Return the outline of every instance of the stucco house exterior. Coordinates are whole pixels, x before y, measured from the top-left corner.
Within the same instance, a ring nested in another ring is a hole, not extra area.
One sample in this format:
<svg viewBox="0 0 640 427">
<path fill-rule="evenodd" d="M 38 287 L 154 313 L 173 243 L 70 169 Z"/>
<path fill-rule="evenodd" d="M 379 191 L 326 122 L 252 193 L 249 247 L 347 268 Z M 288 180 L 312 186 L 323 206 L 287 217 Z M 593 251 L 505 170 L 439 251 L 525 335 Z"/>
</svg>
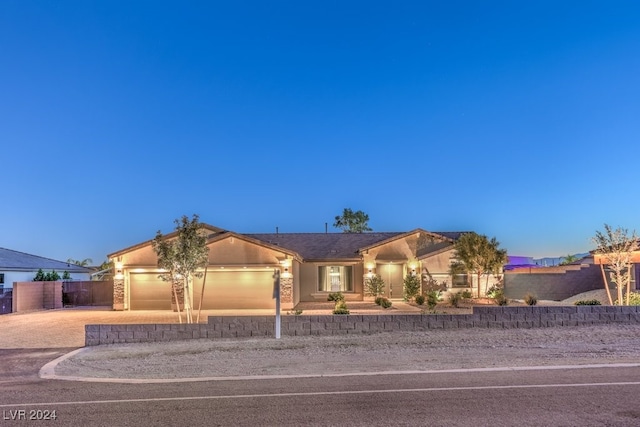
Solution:
<svg viewBox="0 0 640 427">
<path fill-rule="evenodd" d="M 68 263 L 21 252 L 4 248 L 0 248 L 0 288 L 11 289 L 14 282 L 31 282 L 40 268 L 45 272 L 50 272 L 55 270 L 61 277 L 66 270 L 69 273 L 72 280 L 90 280 L 91 269 L 73 264 Z"/>
<path fill-rule="evenodd" d="M 348 300 L 363 300 L 365 296 L 364 284 L 368 277 L 378 273 L 385 282 L 385 296 L 394 299 L 403 299 L 403 278 L 409 274 L 421 275 L 423 282 L 431 278 L 446 283 L 448 290 L 470 289 L 472 278 L 465 275 L 451 279 L 449 267 L 454 252 L 453 245 L 462 232 L 430 232 L 419 228 L 406 232 L 324 233 L 274 233 L 242 234 L 203 224 L 208 235 L 209 261 L 205 277 L 194 279 L 192 306 L 198 308 L 202 300 L 202 309 L 266 309 L 275 307 L 273 296 L 273 275 L 275 268 L 281 272 L 281 301 L 283 309 L 291 309 L 301 302 L 326 301 L 328 293 L 341 291 Z M 172 309 L 171 286 L 158 277 L 161 271 L 157 267 L 157 258 L 150 240 L 109 254 L 108 258 L 114 262 L 114 310 Z M 165 236 L 171 239 L 175 232 Z"/>
</svg>

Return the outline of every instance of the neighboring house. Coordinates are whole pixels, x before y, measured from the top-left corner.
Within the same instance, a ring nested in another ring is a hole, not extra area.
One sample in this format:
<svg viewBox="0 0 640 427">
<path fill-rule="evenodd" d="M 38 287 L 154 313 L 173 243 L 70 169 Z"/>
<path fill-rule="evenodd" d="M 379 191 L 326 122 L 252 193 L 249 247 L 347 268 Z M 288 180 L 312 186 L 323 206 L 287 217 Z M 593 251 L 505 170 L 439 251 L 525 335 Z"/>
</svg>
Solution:
<svg viewBox="0 0 640 427">
<path fill-rule="evenodd" d="M 202 301 L 202 309 L 251 309 L 274 308 L 273 289 L 273 275 L 275 268 L 281 271 L 281 296 L 282 308 L 289 309 L 301 302 L 326 301 L 330 292 L 342 292 L 348 300 L 363 300 L 365 279 L 379 273 L 385 283 L 385 296 L 394 299 L 403 298 L 403 278 L 409 274 L 420 274 L 424 282 L 430 278 L 447 283 L 447 288 L 469 289 L 471 277 L 458 277 L 452 281 L 448 270 L 453 254 L 453 243 L 462 233 L 457 232 L 435 233 L 417 229 L 407 232 L 333 233 L 298 233 L 240 234 L 208 225 L 203 225 L 208 234 L 209 263 L 206 269 L 206 280 L 203 293 L 203 278 L 194 279 L 192 305 L 197 309 Z M 156 256 L 150 240 L 107 255 L 115 265 L 114 288 L 114 310 L 172 309 L 171 286 L 160 279 Z M 175 236 L 173 231 L 167 238 Z"/>
<path fill-rule="evenodd" d="M 25 282 L 32 281 L 40 268 L 46 273 L 55 270 L 62 277 L 64 270 L 68 272 L 73 280 L 90 280 L 91 269 L 67 263 L 4 248 L 0 248 L 0 288 L 9 289 L 13 289 L 13 282 Z"/>
</svg>

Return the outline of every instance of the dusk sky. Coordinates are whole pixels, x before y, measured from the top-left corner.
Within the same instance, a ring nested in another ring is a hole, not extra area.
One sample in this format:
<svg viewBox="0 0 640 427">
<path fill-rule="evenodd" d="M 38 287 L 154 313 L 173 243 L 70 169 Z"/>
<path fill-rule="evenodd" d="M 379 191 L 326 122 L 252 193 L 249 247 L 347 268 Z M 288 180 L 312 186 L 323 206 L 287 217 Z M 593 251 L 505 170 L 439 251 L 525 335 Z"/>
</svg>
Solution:
<svg viewBox="0 0 640 427">
<path fill-rule="evenodd" d="M 196 213 L 203 222 L 237 232 L 323 232 L 346 207 L 367 212 L 374 231 L 473 231 L 497 238 L 512 256 L 560 256 L 594 249 L 589 239 L 606 224 L 640 230 L 639 160 L 640 152 L 640 1 L 625 1 L 213 1 L 56 1 L 4 0 L 0 2 L 0 139 L 2 150 L 2 196 L 0 246 L 58 260 L 92 258 L 98 265 L 108 254 L 174 229 L 173 219 Z"/>
</svg>

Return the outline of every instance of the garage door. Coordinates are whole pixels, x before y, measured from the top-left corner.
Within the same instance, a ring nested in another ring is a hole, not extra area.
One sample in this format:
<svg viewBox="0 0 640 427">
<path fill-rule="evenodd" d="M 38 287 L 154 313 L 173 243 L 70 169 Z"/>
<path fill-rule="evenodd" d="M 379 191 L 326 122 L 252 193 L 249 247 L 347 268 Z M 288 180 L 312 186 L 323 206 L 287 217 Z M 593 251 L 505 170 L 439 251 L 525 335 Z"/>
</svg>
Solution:
<svg viewBox="0 0 640 427">
<path fill-rule="evenodd" d="M 273 279 L 271 270 L 261 271 L 242 270 L 242 271 L 207 272 L 202 309 L 264 309 L 275 308 L 275 302 L 273 298 Z M 194 308 L 198 309 L 202 286 L 202 279 L 197 279 L 194 285 Z"/>
<path fill-rule="evenodd" d="M 130 310 L 171 310 L 171 305 L 172 297 L 170 284 L 158 278 L 158 273 L 130 273 Z"/>
</svg>

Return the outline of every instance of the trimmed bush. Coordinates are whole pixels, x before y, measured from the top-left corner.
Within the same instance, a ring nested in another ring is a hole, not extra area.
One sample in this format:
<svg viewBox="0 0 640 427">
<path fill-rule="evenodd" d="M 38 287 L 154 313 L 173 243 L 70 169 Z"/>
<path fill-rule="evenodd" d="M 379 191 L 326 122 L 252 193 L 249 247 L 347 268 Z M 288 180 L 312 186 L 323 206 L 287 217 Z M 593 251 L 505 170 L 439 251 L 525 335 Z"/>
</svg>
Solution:
<svg viewBox="0 0 640 427">
<path fill-rule="evenodd" d="M 416 304 L 421 306 L 422 305 L 425 303 L 425 296 L 423 295 L 417 295 L 415 298 L 415 300 Z"/>
<path fill-rule="evenodd" d="M 392 302 L 388 299 L 386 298 L 382 298 L 381 303 L 382 304 L 380 304 L 382 308 L 387 309 L 391 307 L 392 306 Z"/>
<path fill-rule="evenodd" d="M 341 292 L 338 292 L 334 293 L 329 293 L 327 299 L 329 301 L 343 301 L 345 300 L 344 296 Z"/>
<path fill-rule="evenodd" d="M 426 293 L 426 299 L 427 305 L 432 311 L 436 306 L 437 304 L 440 299 L 440 291 L 438 290 L 431 290 Z"/>
<path fill-rule="evenodd" d="M 461 297 L 464 299 L 470 299 L 472 298 L 472 294 L 470 290 L 466 289 L 466 290 L 461 291 Z"/>
<path fill-rule="evenodd" d="M 379 296 L 375 298 L 375 304 L 380 306 L 382 302 L 383 298 L 384 299 L 386 298 Z"/>
<path fill-rule="evenodd" d="M 403 289 L 403 296 L 405 301 L 409 301 L 413 299 L 418 295 L 420 291 L 421 280 L 420 276 L 409 274 L 404 278 Z"/>
<path fill-rule="evenodd" d="M 335 315 L 342 315 L 349 314 L 349 311 L 346 304 L 344 300 L 341 300 L 337 301 L 333 311 L 334 316 Z"/>
<path fill-rule="evenodd" d="M 532 306 L 536 305 L 538 301 L 537 297 L 533 294 L 531 293 L 527 293 L 524 297 L 524 301 L 527 305 Z"/>
<path fill-rule="evenodd" d="M 574 305 L 580 306 L 581 305 L 601 305 L 601 303 L 600 301 L 596 299 L 591 299 L 593 300 L 580 300 L 575 302 Z"/>
<path fill-rule="evenodd" d="M 377 297 L 383 294 L 385 285 L 384 281 L 380 275 L 374 275 L 365 280 L 365 294 L 369 296 L 373 296 Z"/>
<path fill-rule="evenodd" d="M 447 296 L 448 302 L 451 306 L 456 308 L 459 307 L 459 304 L 462 298 L 460 291 L 455 293 L 449 293 L 448 298 Z"/>
<path fill-rule="evenodd" d="M 508 305 L 508 300 L 502 291 L 501 289 L 499 293 L 498 291 L 493 298 L 495 303 L 500 306 L 504 306 Z"/>
</svg>

